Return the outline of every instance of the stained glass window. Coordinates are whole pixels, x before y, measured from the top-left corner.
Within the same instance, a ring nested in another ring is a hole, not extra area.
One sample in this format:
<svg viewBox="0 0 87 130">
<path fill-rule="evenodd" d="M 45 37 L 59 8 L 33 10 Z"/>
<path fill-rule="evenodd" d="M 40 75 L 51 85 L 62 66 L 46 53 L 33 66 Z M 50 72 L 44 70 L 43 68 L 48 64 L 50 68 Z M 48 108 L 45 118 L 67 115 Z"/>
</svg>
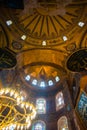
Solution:
<svg viewBox="0 0 87 130">
<path fill-rule="evenodd" d="M 32 128 L 32 130 L 46 130 L 46 125 L 43 121 L 39 120 L 35 122 L 34 121 Z"/>
<path fill-rule="evenodd" d="M 46 112 L 46 100 L 44 98 L 40 98 L 36 100 L 36 106 L 38 115 L 39 114 L 45 114 Z"/>
<path fill-rule="evenodd" d="M 67 117 L 66 116 L 62 116 L 58 121 L 58 130 L 69 130 L 68 125 Z"/>
<path fill-rule="evenodd" d="M 60 92 L 56 95 L 56 109 L 57 111 L 63 107 L 64 107 L 64 101 L 63 94 L 64 93 Z"/>
</svg>

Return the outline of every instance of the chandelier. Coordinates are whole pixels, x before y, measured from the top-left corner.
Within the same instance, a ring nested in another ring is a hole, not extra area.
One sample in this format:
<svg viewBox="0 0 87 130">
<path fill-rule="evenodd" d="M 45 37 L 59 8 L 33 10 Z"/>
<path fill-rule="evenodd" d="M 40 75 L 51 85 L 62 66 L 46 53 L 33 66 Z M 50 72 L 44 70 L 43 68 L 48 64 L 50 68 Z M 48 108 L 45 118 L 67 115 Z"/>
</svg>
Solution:
<svg viewBox="0 0 87 130">
<path fill-rule="evenodd" d="M 29 129 L 32 120 L 35 119 L 36 115 L 36 109 L 33 104 L 29 103 L 30 102 L 25 102 L 23 96 L 20 95 L 15 89 L 9 88 L 1 88 L 0 91 L 0 130 L 25 130 Z"/>
<path fill-rule="evenodd" d="M 45 14 L 48 15 L 54 16 L 55 15 L 64 15 L 66 13 L 65 6 L 69 5 L 72 1 L 73 0 L 50 0 L 52 1 L 44 0 L 25 0 L 24 3 L 24 9 L 21 13 L 21 15 L 28 13 L 33 14 L 34 13 L 34 9 L 37 9 L 38 11 L 38 8 L 41 10 L 45 11 Z"/>
</svg>

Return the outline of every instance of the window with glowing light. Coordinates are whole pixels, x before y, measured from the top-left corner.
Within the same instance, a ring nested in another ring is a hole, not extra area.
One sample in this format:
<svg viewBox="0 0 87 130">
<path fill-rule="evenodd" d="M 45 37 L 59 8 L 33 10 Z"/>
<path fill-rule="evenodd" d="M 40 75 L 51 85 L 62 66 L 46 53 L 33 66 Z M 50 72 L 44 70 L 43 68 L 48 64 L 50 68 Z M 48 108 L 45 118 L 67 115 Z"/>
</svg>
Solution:
<svg viewBox="0 0 87 130">
<path fill-rule="evenodd" d="M 35 78 L 32 82 L 33 85 L 37 85 L 37 80 Z"/>
<path fill-rule="evenodd" d="M 53 85 L 53 81 L 51 80 L 49 80 L 48 83 L 49 86 L 52 86 Z"/>
<path fill-rule="evenodd" d="M 69 130 L 67 117 L 65 116 L 64 116 L 60 117 L 60 119 L 58 121 L 58 130 Z"/>
<path fill-rule="evenodd" d="M 62 108 L 64 107 L 64 101 L 63 94 L 64 93 L 60 92 L 56 95 L 56 111 L 57 111 Z"/>
<path fill-rule="evenodd" d="M 26 35 L 22 35 L 21 38 L 23 40 L 27 39 L 26 38 Z"/>
<path fill-rule="evenodd" d="M 84 22 L 80 22 L 79 21 L 78 26 L 83 27 L 85 23 Z"/>
<path fill-rule="evenodd" d="M 36 100 L 36 106 L 38 115 L 39 114 L 45 114 L 46 112 L 46 100 L 42 98 L 40 98 Z"/>
<path fill-rule="evenodd" d="M 55 78 L 55 79 L 57 83 L 60 79 L 57 75 Z"/>
<path fill-rule="evenodd" d="M 66 41 L 69 39 L 65 36 L 63 36 L 63 40 Z"/>
<path fill-rule="evenodd" d="M 46 124 L 42 121 L 39 120 L 39 121 L 34 122 L 32 128 L 32 130 L 46 130 Z"/>
<path fill-rule="evenodd" d="M 12 21 L 11 20 L 7 20 L 6 23 L 9 27 L 12 23 Z"/>
<path fill-rule="evenodd" d="M 46 87 L 46 86 L 44 81 L 41 81 L 40 84 L 41 89 L 42 88 Z"/>
<path fill-rule="evenodd" d="M 25 76 L 25 80 L 28 81 L 30 80 L 30 75 L 26 75 L 28 76 Z"/>
</svg>

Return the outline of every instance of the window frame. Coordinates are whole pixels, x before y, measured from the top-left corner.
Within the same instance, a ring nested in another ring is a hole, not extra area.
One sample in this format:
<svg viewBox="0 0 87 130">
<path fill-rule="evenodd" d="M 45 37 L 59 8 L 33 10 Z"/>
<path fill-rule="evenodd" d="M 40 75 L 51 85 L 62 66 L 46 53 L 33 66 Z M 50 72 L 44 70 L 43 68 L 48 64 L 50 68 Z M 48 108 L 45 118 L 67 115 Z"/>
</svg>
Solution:
<svg viewBox="0 0 87 130">
<path fill-rule="evenodd" d="M 36 100 L 36 104 L 37 114 L 46 114 L 46 100 L 45 98 L 37 98 Z M 39 111 L 39 107 L 38 109 L 39 105 L 38 101 L 41 100 L 44 102 L 45 102 L 42 106 L 43 108 L 44 106 L 44 112 L 43 110 Z M 42 113 L 42 111 L 43 111 L 43 112 Z"/>
<path fill-rule="evenodd" d="M 65 105 L 63 92 L 61 91 L 57 93 L 55 99 L 56 107 L 56 111 L 57 111 L 63 108 Z M 61 96 L 59 98 L 59 95 L 63 95 Z M 59 104 L 57 103 L 60 102 Z M 59 100 L 61 101 L 58 101 Z"/>
<path fill-rule="evenodd" d="M 68 118 L 66 116 L 62 116 L 58 119 L 58 121 L 57 121 L 57 127 L 58 127 L 58 130 L 63 130 L 63 128 L 64 128 L 64 130 L 69 130 L 69 126 L 68 126 Z M 65 124 L 64 125 L 62 123 L 65 118 Z M 59 127 L 62 126 L 62 128 Z M 61 123 L 60 123 L 61 122 Z M 64 126 L 64 127 L 63 127 Z"/>
<path fill-rule="evenodd" d="M 41 130 L 46 130 L 46 123 L 45 122 L 41 120 L 39 120 L 35 121 L 32 125 L 32 130 L 38 130 L 40 129 L 36 129 L 35 126 L 36 125 L 39 123 L 41 123 L 41 125 L 43 125 Z"/>
</svg>

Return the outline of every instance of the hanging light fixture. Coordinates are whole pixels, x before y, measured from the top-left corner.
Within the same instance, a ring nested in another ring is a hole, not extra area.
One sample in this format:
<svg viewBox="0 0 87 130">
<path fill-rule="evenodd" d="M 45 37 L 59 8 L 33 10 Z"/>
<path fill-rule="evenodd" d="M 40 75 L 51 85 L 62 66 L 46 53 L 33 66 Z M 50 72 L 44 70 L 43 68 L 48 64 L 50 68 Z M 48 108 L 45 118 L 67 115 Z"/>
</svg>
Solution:
<svg viewBox="0 0 87 130">
<path fill-rule="evenodd" d="M 36 115 L 36 109 L 33 104 L 32 104 L 28 102 L 23 101 L 24 98 L 15 90 L 11 88 L 1 88 L 0 91 L 0 130 L 25 130 L 29 129 L 32 120 L 35 119 Z"/>
</svg>

